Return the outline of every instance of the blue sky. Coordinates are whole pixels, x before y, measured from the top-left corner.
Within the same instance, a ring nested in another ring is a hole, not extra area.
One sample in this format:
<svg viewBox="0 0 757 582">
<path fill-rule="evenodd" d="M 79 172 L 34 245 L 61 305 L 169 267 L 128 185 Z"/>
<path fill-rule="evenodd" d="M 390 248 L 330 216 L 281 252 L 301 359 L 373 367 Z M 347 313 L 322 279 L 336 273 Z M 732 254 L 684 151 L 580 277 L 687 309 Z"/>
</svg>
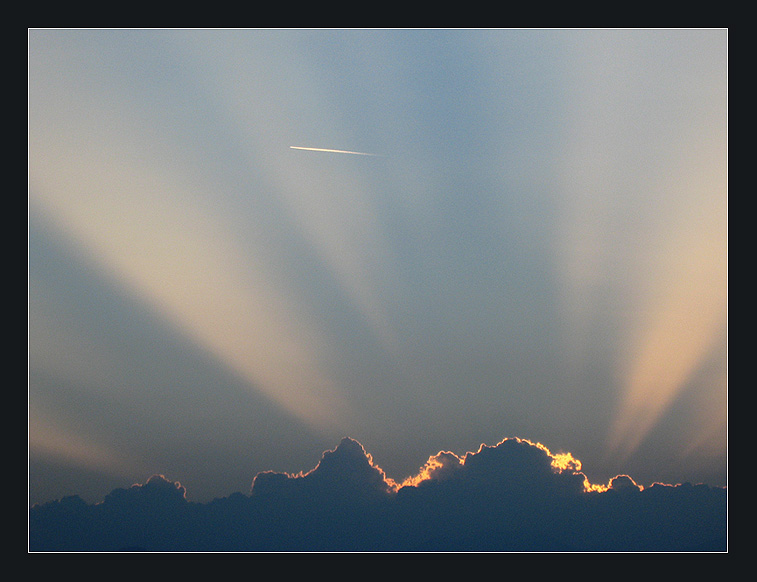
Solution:
<svg viewBox="0 0 757 582">
<path fill-rule="evenodd" d="M 440 449 L 461 454 L 515 435 L 576 456 L 590 479 L 603 482 L 622 472 L 642 483 L 690 481 L 726 485 L 727 123 L 727 30 L 29 30 L 29 500 L 42 501 L 74 493 L 93 498 L 158 472 L 178 481 L 199 501 L 247 489 L 258 470 L 307 471 L 345 435 L 358 439 L 390 477 L 403 480 Z M 292 150 L 291 145 L 376 153 L 371 156 Z"/>
</svg>

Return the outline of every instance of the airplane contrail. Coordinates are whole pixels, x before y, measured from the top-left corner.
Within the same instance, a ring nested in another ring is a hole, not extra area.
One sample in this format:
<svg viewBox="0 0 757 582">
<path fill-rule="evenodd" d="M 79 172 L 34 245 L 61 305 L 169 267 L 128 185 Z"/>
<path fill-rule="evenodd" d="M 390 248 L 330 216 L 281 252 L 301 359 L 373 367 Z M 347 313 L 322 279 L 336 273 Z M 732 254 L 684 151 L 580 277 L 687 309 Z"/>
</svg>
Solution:
<svg viewBox="0 0 757 582">
<path fill-rule="evenodd" d="M 290 146 L 290 150 L 291 149 L 322 152 L 347 154 L 369 156 L 377 156 L 381 157 L 381 154 L 362 152 L 343 150 L 333 149 L 319 148 L 296 146 Z"/>
</svg>

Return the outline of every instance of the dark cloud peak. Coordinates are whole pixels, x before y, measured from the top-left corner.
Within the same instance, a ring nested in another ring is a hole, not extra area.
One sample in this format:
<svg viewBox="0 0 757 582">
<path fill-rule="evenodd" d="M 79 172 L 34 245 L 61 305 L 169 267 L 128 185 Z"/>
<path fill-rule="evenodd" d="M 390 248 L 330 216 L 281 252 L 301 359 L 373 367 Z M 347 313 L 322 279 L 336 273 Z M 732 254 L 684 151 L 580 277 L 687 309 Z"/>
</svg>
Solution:
<svg viewBox="0 0 757 582">
<path fill-rule="evenodd" d="M 344 438 L 335 449 L 324 452 L 319 463 L 310 472 L 295 474 L 263 472 L 254 477 L 250 494 L 239 493 L 204 504 L 189 501 L 183 486 L 161 475 L 152 475 L 145 484 L 112 491 L 100 504 L 90 505 L 74 496 L 30 508 L 29 546 L 31 551 L 112 551 L 130 549 L 157 551 L 725 551 L 727 547 L 727 490 L 692 484 L 641 486 L 626 475 L 618 475 L 605 486 L 591 485 L 580 470 L 580 462 L 568 454 L 553 454 L 541 444 L 513 437 L 461 456 L 445 451 L 432 456 L 416 476 L 399 484 L 388 477 L 356 439 Z"/>
<path fill-rule="evenodd" d="M 135 484 L 127 489 L 117 488 L 106 496 L 104 502 L 108 506 L 116 506 L 120 505 L 129 506 L 139 505 L 146 506 L 162 507 L 180 504 L 186 501 L 186 490 L 180 483 L 171 481 L 163 475 L 154 475 L 149 477 L 145 484 Z"/>
<path fill-rule="evenodd" d="M 378 466 L 374 464 L 372 458 L 358 441 L 345 436 L 335 450 L 325 451 L 317 466 L 308 473 L 293 476 L 287 474 L 267 472 L 258 474 L 253 481 L 252 492 L 253 496 L 260 497 L 285 492 L 289 495 L 332 496 L 355 498 L 379 498 L 392 492 L 394 484 Z"/>
</svg>

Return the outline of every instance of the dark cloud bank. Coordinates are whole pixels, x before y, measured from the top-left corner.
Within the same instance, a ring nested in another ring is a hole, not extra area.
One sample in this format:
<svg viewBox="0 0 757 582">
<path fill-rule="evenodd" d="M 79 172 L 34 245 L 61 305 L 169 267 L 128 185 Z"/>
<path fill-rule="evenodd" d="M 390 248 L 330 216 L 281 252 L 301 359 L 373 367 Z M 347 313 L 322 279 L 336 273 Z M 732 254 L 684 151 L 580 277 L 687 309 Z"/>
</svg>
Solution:
<svg viewBox="0 0 757 582">
<path fill-rule="evenodd" d="M 554 455 L 541 445 L 513 437 L 461 457 L 445 451 L 431 457 L 416 479 L 398 485 L 388 478 L 357 441 L 345 437 L 333 451 L 327 451 L 313 471 L 299 475 L 265 472 L 255 476 L 250 494 L 238 493 L 203 504 L 189 501 L 182 486 L 162 476 L 152 476 L 145 484 L 112 491 L 101 503 L 89 505 L 76 495 L 30 508 L 29 549 L 33 551 L 471 551 L 727 551 L 727 490 L 699 484 L 638 486 L 629 476 L 617 476 L 605 487 L 591 487 L 571 455 Z"/>
</svg>

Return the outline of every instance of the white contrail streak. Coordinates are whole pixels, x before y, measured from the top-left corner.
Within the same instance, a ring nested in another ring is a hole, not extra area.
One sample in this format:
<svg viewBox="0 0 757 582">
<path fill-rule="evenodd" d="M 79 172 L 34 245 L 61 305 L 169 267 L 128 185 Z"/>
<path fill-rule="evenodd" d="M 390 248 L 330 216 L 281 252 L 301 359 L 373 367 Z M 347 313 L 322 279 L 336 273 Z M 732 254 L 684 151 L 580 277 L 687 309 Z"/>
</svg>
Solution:
<svg viewBox="0 0 757 582">
<path fill-rule="evenodd" d="M 364 152 L 351 151 L 334 149 L 318 148 L 308 147 L 294 146 L 290 146 L 290 149 L 321 152 L 334 153 L 348 154 L 368 156 L 381 156 L 381 154 L 368 153 Z"/>
</svg>

